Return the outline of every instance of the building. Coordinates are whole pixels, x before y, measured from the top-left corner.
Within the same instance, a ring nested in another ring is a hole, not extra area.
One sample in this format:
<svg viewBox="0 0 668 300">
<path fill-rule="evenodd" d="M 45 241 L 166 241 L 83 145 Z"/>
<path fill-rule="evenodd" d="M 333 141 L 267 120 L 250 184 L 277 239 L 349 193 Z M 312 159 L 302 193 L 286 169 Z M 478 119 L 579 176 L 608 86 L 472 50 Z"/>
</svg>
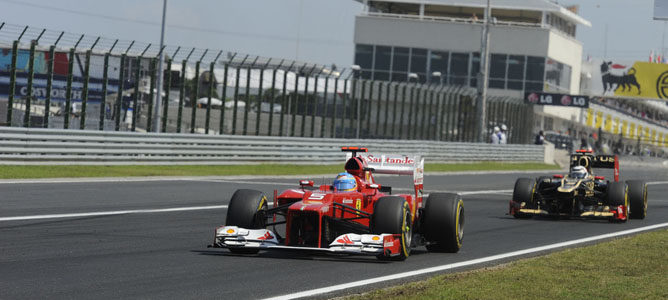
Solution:
<svg viewBox="0 0 668 300">
<path fill-rule="evenodd" d="M 364 4 L 363 12 L 356 17 L 354 34 L 355 50 L 355 64 L 361 67 L 360 76 L 366 79 L 400 81 L 407 81 L 410 73 L 415 73 L 419 82 L 438 82 L 443 84 L 477 86 L 477 76 L 479 72 L 481 41 L 486 0 L 463 1 L 459 0 L 357 0 Z M 544 91 L 577 94 L 579 90 L 582 56 L 582 44 L 575 37 L 578 25 L 591 26 L 590 22 L 577 15 L 577 7 L 567 8 L 546 0 L 493 0 L 492 5 L 492 18 L 490 48 L 490 93 L 503 93 L 520 96 L 523 91 Z"/>
</svg>

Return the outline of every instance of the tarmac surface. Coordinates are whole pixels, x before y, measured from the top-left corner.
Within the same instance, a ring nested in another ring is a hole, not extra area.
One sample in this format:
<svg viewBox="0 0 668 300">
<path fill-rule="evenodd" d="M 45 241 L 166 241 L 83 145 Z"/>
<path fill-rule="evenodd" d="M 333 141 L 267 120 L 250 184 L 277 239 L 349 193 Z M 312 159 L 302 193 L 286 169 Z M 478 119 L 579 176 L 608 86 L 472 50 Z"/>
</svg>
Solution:
<svg viewBox="0 0 668 300">
<path fill-rule="evenodd" d="M 402 262 L 382 262 L 373 257 L 318 255 L 288 252 L 262 252 L 258 255 L 239 256 L 222 249 L 208 249 L 215 227 L 224 224 L 229 197 L 237 188 L 251 188 L 263 191 L 271 198 L 274 189 L 283 190 L 297 185 L 297 178 L 183 178 L 142 181 L 138 179 L 98 181 L 73 180 L 25 181 L 0 181 L 0 299 L 113 298 L 178 298 L 254 299 L 286 295 L 288 299 L 295 293 L 460 262 L 464 262 L 510 252 L 668 222 L 668 168 L 622 169 L 622 179 L 643 179 L 654 183 L 648 187 L 649 206 L 647 219 L 618 224 L 595 220 L 557 220 L 541 218 L 520 221 L 506 214 L 516 178 L 538 176 L 547 172 L 535 173 L 425 175 L 425 192 L 444 191 L 462 192 L 465 203 L 466 222 L 463 248 L 456 254 L 428 253 L 423 247 L 415 249 L 407 260 Z M 356 293 L 443 273 L 501 264 L 507 261 L 554 251 L 550 249 L 428 273 L 417 272 L 411 276 L 306 295 L 311 297 L 324 298 Z M 407 177 L 378 176 L 376 181 L 394 187 L 394 193 L 407 193 L 412 181 Z M 332 180 L 334 175 L 326 178 L 319 176 L 311 178 L 318 184 Z"/>
</svg>

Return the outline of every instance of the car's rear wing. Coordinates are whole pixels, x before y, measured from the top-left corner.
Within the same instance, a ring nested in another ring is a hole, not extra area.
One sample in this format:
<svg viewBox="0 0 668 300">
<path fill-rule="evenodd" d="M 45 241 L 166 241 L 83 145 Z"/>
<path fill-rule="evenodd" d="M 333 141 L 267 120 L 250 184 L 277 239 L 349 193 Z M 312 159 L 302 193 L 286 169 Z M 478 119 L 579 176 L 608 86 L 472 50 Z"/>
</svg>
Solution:
<svg viewBox="0 0 668 300">
<path fill-rule="evenodd" d="M 588 169 L 595 168 L 614 169 L 614 180 L 617 181 L 619 180 L 619 159 L 617 155 L 595 155 L 588 153 L 579 152 L 571 155 L 570 164 L 571 167 L 576 166 L 583 166 Z"/>
<path fill-rule="evenodd" d="M 369 153 L 364 152 L 366 153 L 357 153 L 357 156 L 363 159 L 367 164 L 368 168 L 371 168 L 373 173 L 382 174 L 413 175 L 415 184 L 423 182 L 424 164 L 424 158 L 418 155 L 413 156 L 397 154 Z M 352 157 L 352 153 L 348 153 L 346 159 L 350 159 Z"/>
</svg>

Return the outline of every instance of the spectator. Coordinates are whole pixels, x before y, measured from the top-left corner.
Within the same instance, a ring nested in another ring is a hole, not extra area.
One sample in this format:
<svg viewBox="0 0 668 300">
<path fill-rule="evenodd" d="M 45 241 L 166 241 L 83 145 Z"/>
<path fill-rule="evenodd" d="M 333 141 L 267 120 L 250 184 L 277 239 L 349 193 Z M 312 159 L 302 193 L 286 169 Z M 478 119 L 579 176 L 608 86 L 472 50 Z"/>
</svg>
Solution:
<svg viewBox="0 0 668 300">
<path fill-rule="evenodd" d="M 493 132 L 490 137 L 490 143 L 495 144 L 499 144 L 499 134 L 500 130 L 498 126 L 496 126 L 493 128 Z"/>
<path fill-rule="evenodd" d="M 543 145 L 545 140 L 544 133 L 542 130 L 536 135 L 535 140 L 535 144 L 538 145 Z"/>
<path fill-rule="evenodd" d="M 505 124 L 502 124 L 500 130 L 501 128 L 501 130 L 498 135 L 499 135 L 499 144 L 507 144 L 507 128 Z"/>
</svg>

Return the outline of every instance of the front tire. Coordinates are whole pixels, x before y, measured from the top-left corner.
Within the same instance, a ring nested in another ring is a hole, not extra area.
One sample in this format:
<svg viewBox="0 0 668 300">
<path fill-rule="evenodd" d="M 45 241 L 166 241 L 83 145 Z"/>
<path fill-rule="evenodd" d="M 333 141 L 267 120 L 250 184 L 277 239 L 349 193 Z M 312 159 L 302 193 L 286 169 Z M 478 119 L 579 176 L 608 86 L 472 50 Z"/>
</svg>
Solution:
<svg viewBox="0 0 668 300">
<path fill-rule="evenodd" d="M 464 204 L 460 195 L 452 193 L 431 193 L 426 201 L 423 219 L 424 236 L 428 243 L 426 246 L 427 250 L 433 252 L 445 252 L 454 253 L 458 252 L 462 245 L 464 224 Z"/>
<path fill-rule="evenodd" d="M 525 203 L 525 207 L 530 208 L 535 208 L 534 197 L 536 190 L 537 183 L 535 179 L 527 178 L 520 178 L 516 180 L 513 192 L 513 198 L 512 198 L 515 203 L 517 209 L 521 208 L 521 203 Z M 525 219 L 530 218 L 533 216 L 530 214 L 521 213 L 518 211 L 513 214 L 513 217 L 518 218 Z"/>
<path fill-rule="evenodd" d="M 626 214 L 626 218 L 623 220 L 618 221 L 625 222 L 628 220 L 629 214 L 629 204 L 628 189 L 626 183 L 622 182 L 610 182 L 607 189 L 607 205 L 615 207 L 624 206 Z M 611 221 L 619 220 L 611 217 Z"/>
<path fill-rule="evenodd" d="M 238 189 L 233 195 L 228 206 L 226 221 L 226 226 L 235 226 L 248 229 L 260 229 L 265 228 L 266 220 L 267 198 L 262 192 L 248 189 Z M 244 248 L 229 248 L 230 252 L 241 254 L 251 254 L 258 253 L 260 249 Z"/>
<path fill-rule="evenodd" d="M 647 185 L 644 181 L 638 180 L 630 180 L 626 182 L 628 189 L 628 195 L 630 206 L 629 218 L 633 219 L 645 219 L 647 212 Z"/>
<path fill-rule="evenodd" d="M 401 243 L 399 255 L 394 257 L 388 257 L 384 255 L 379 256 L 380 259 L 405 260 L 410 254 L 411 249 L 412 229 L 411 212 L 408 203 L 404 198 L 396 196 L 386 196 L 378 199 L 375 205 L 371 220 L 371 230 L 373 234 L 401 234 Z"/>
</svg>

